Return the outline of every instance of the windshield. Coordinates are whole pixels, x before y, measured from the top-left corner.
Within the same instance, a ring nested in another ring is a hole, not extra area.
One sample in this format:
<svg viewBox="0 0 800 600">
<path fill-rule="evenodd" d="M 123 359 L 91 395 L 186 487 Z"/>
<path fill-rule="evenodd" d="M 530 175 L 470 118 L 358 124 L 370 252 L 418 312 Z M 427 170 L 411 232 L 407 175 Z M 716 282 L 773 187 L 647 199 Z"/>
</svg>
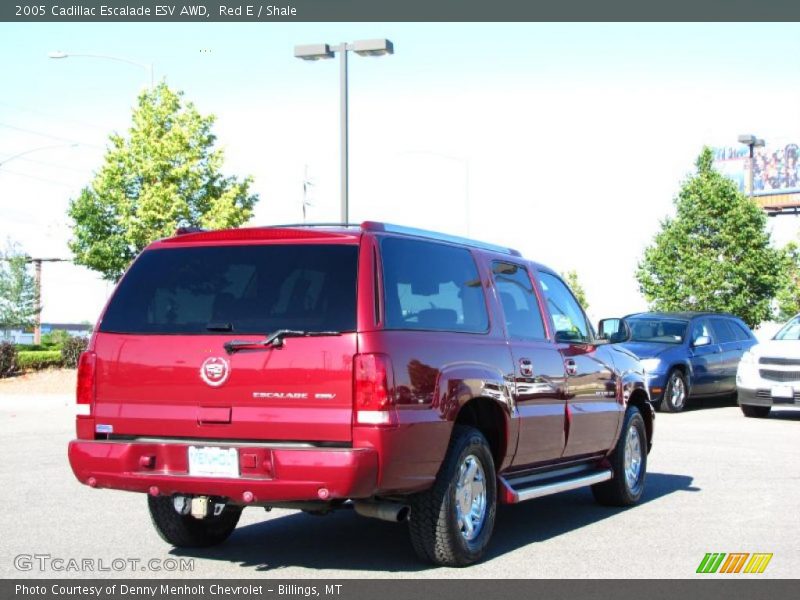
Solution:
<svg viewBox="0 0 800 600">
<path fill-rule="evenodd" d="M 795 341 L 800 340 L 800 314 L 792 319 L 775 335 L 773 339 L 778 340 Z"/>
<path fill-rule="evenodd" d="M 646 318 L 639 317 L 625 320 L 631 332 L 630 341 L 679 344 L 683 342 L 686 332 L 687 326 L 687 322 L 678 320 L 655 318 Z"/>
<path fill-rule="evenodd" d="M 211 334 L 215 333 L 264 334 L 281 329 L 309 331 L 354 331 L 356 324 L 356 287 L 358 247 L 354 245 L 286 244 L 282 245 L 215 246 L 150 250 L 143 253 L 134 263 L 116 290 L 100 326 L 101 332 L 152 334 Z"/>
</svg>

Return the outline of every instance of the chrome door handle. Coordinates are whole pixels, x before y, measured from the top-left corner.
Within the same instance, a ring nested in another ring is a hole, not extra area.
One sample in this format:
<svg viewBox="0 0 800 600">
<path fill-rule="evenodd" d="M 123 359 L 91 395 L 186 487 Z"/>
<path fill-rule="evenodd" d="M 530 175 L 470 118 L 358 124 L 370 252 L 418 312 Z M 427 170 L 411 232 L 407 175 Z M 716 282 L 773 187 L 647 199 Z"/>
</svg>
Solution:
<svg viewBox="0 0 800 600">
<path fill-rule="evenodd" d="M 568 360 L 565 360 L 565 364 L 566 370 L 568 375 L 576 375 L 577 373 L 577 366 L 574 360 L 570 359 L 566 359 Z"/>
<path fill-rule="evenodd" d="M 525 377 L 533 377 L 533 364 L 531 360 L 526 358 L 522 358 L 519 360 L 520 374 Z"/>
</svg>

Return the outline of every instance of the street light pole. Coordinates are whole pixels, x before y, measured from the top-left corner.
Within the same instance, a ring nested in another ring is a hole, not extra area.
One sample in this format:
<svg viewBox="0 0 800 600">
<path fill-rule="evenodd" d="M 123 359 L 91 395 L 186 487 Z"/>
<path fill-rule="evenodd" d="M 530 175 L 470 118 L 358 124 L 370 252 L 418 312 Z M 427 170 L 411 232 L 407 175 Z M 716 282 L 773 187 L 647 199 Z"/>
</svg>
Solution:
<svg viewBox="0 0 800 600">
<path fill-rule="evenodd" d="M 752 134 L 743 134 L 738 136 L 738 142 L 749 147 L 749 196 L 752 201 L 754 198 L 754 148 L 759 147 L 763 147 L 765 143 L 764 139 L 758 138 Z"/>
<path fill-rule="evenodd" d="M 343 42 L 339 47 L 340 63 L 340 151 L 341 155 L 340 168 L 341 202 L 340 213 L 341 223 L 348 224 L 349 217 L 349 148 L 348 143 L 349 139 L 348 120 L 348 67 L 347 44 Z"/>
<path fill-rule="evenodd" d="M 350 43 L 343 42 L 333 47 L 327 44 L 297 45 L 294 50 L 294 57 L 311 61 L 333 58 L 336 52 L 340 54 L 340 151 L 341 171 L 340 175 L 341 189 L 340 207 L 341 221 L 346 226 L 349 222 L 349 174 L 348 105 L 348 59 L 347 54 L 350 50 L 362 56 L 380 56 L 394 53 L 392 42 L 387 39 L 377 39 L 375 40 L 361 40 Z"/>
<path fill-rule="evenodd" d="M 80 57 L 97 58 L 116 61 L 136 66 L 145 70 L 148 74 L 149 86 L 151 90 L 154 86 L 154 67 L 153 63 L 142 63 L 125 58 L 111 55 L 99 54 L 71 53 L 60 51 L 49 52 L 47 57 L 54 59 L 62 59 L 72 57 Z"/>
</svg>

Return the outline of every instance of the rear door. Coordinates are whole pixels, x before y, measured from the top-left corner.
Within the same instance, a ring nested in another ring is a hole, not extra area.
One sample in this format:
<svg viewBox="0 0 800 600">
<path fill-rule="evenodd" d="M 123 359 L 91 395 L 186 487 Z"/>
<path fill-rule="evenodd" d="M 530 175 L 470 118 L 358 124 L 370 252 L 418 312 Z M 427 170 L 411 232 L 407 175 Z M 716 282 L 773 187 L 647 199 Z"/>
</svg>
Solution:
<svg viewBox="0 0 800 600">
<path fill-rule="evenodd" d="M 513 464 L 517 466 L 556 459 L 563 453 L 565 442 L 565 390 L 566 380 L 564 363 L 561 354 L 552 341 L 548 338 L 538 298 L 526 266 L 509 261 L 493 261 L 492 266 L 494 284 L 504 316 L 506 334 L 510 345 L 515 366 L 513 391 L 520 422 L 518 444 Z"/>
<path fill-rule="evenodd" d="M 95 421 L 116 436 L 349 442 L 351 438 L 352 402 L 352 363 L 356 348 L 356 288 L 358 243 L 333 244 L 289 243 L 236 244 L 163 247 L 143 252 L 118 286 L 99 327 L 95 345 L 97 359 Z M 290 337 L 269 348 L 227 352 L 224 343 L 233 340 L 257 341 L 278 330 L 302 331 L 322 337 Z"/>
<path fill-rule="evenodd" d="M 689 340 L 690 350 L 690 362 L 692 366 L 692 372 L 691 395 L 709 395 L 717 392 L 722 369 L 722 356 L 720 347 L 716 339 L 709 319 L 704 317 L 693 320 L 691 324 Z M 710 343 L 702 345 L 696 345 L 701 338 L 708 338 Z"/>
<path fill-rule="evenodd" d="M 742 341 L 738 339 L 737 333 L 729 320 L 721 317 L 710 318 L 712 327 L 720 349 L 719 366 L 719 373 L 716 384 L 716 391 L 720 393 L 733 392 L 736 388 L 736 373 L 739 361 L 743 352 L 743 346 Z"/>
<path fill-rule="evenodd" d="M 563 456 L 570 457 L 605 452 L 612 446 L 617 433 L 622 412 L 625 407 L 616 401 L 617 382 L 612 360 L 608 347 L 595 345 L 591 328 L 582 309 L 567 285 L 557 275 L 544 271 L 539 271 L 538 276 L 551 318 L 557 346 L 562 356 L 567 374 L 567 441 Z"/>
</svg>

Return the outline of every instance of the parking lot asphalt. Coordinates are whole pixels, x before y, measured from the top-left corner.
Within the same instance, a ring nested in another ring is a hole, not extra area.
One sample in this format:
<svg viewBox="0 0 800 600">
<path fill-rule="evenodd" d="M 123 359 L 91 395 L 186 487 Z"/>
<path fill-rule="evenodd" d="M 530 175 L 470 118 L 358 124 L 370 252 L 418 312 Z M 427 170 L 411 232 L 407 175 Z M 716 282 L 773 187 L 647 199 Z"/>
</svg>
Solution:
<svg viewBox="0 0 800 600">
<path fill-rule="evenodd" d="M 88 488 L 76 482 L 67 462 L 66 447 L 73 434 L 73 400 L 66 396 L 14 396 L 0 394 L 0 485 L 3 491 L 0 560 L 1 577 L 181 577 L 214 578 L 253 577 L 280 578 L 647 578 L 742 577 L 746 575 L 697 575 L 695 571 L 706 552 L 766 552 L 774 555 L 764 574 L 746 577 L 795 577 L 800 551 L 800 520 L 796 511 L 800 494 L 800 409 L 776 409 L 768 419 L 746 419 L 730 401 L 706 401 L 681 414 L 658 414 L 643 503 L 627 510 L 596 506 L 588 488 L 500 508 L 489 554 L 482 563 L 463 569 L 436 568 L 418 562 L 412 550 L 405 525 L 366 519 L 344 510 L 322 518 L 294 511 L 245 509 L 238 528 L 224 545 L 206 550 L 174 550 L 160 539 L 150 524 L 144 495 Z M 91 559 L 95 569 L 110 569 L 114 559 L 141 561 L 135 568 L 73 571 L 68 559 Z M 193 558 L 193 569 L 175 572 L 142 570 L 142 564 L 157 559 L 154 567 L 175 568 L 168 559 Z M 50 555 L 47 559 L 34 559 L 31 570 L 18 570 L 18 555 Z M 39 569 L 40 560 L 50 563 L 47 571 Z M 70 570 L 53 570 L 54 564 Z"/>
</svg>

